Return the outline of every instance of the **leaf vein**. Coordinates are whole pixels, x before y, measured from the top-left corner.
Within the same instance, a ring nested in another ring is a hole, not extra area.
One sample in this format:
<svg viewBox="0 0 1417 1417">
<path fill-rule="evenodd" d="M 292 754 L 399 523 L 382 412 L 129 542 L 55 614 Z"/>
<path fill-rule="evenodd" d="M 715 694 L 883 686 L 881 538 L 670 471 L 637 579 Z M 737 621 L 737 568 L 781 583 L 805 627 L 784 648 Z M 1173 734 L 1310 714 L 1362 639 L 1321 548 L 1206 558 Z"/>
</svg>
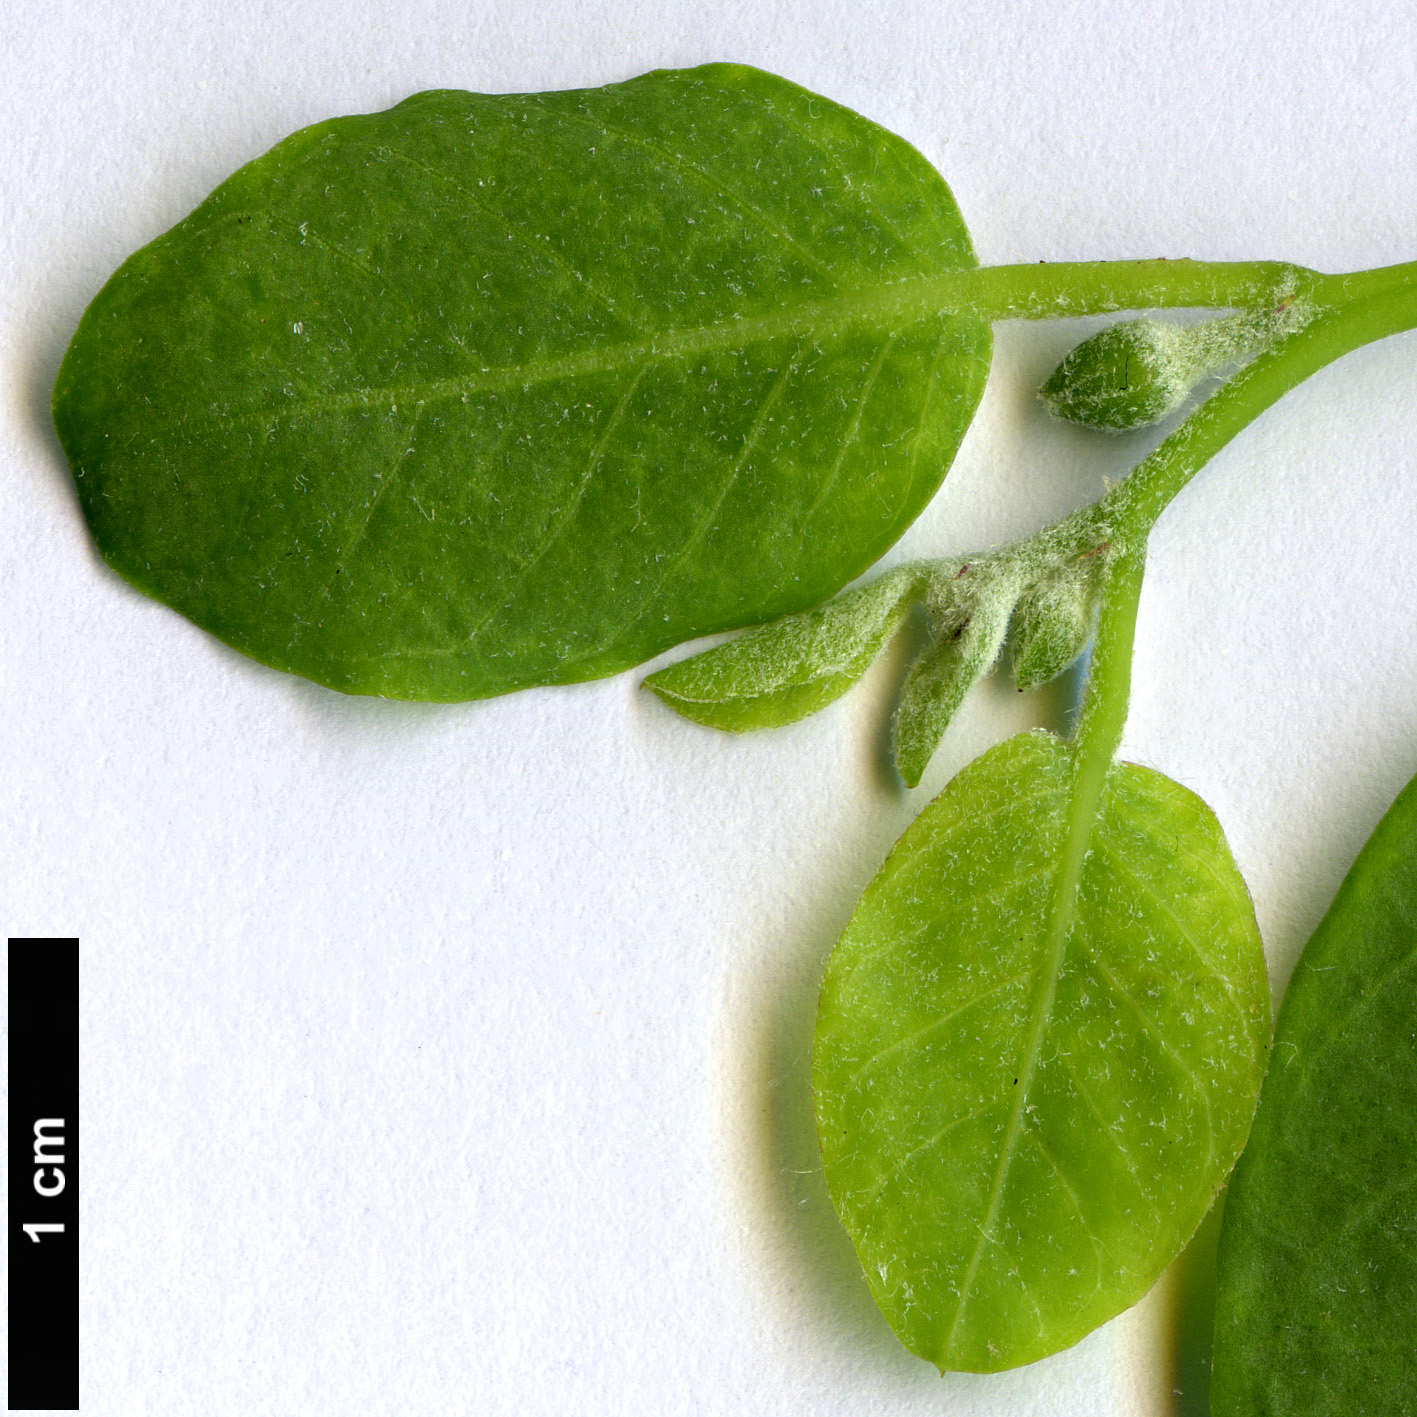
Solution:
<svg viewBox="0 0 1417 1417">
<path fill-rule="evenodd" d="M 1092 1293 L 1096 1294 L 1102 1287 L 1105 1272 L 1103 1247 L 1089 1225 L 1078 1194 L 1066 1176 L 1061 1165 L 1036 1130 L 1025 1127 L 1024 1134 L 1047 1163 L 1058 1179 L 1079 1221 L 1080 1226 L 1093 1246 L 1096 1271 Z"/>
<path fill-rule="evenodd" d="M 405 463 L 412 454 L 416 432 L 424 411 L 424 405 L 419 404 L 409 425 L 404 448 L 384 475 L 380 477 L 364 517 L 341 551 L 317 598 L 321 601 L 327 600 L 333 588 L 336 576 L 344 573 L 349 559 L 367 534 L 369 526 L 391 487 L 400 479 Z"/>
<path fill-rule="evenodd" d="M 470 649 L 489 624 L 512 604 L 528 579 L 564 534 L 579 511 L 586 493 L 629 404 L 649 365 L 647 360 L 637 370 L 617 401 L 604 430 L 592 449 L 577 486 L 554 524 L 517 572 L 503 597 L 468 634 L 460 645 L 446 648 L 448 653 L 463 653 Z"/>
<path fill-rule="evenodd" d="M 833 270 L 787 230 L 720 177 L 667 146 L 629 130 L 579 113 L 567 112 L 561 115 L 601 133 L 612 134 L 631 144 L 670 160 L 673 164 L 692 176 L 714 193 L 727 199 L 761 224 L 765 229 L 797 251 L 801 258 L 838 288 L 839 284 Z"/>
<path fill-rule="evenodd" d="M 1112 992 L 1132 1010 L 1146 1031 L 1154 1038 L 1164 1052 L 1190 1084 L 1201 1101 L 1207 1129 L 1208 1165 L 1213 1165 L 1215 1158 L 1214 1134 L 1209 1094 L 1190 1067 L 1175 1051 L 1161 1029 L 1125 986 L 1087 944 L 1079 936 L 1079 947 Z"/>
<path fill-rule="evenodd" d="M 932 1033 L 947 1026 L 952 1021 L 992 996 L 1010 987 L 1026 981 L 1030 977 L 1031 971 L 1022 971 L 999 981 L 954 1007 L 950 1011 L 880 1049 L 851 1072 L 842 1085 L 843 1092 L 850 1088 L 860 1076 L 893 1054 L 918 1042 Z"/>
<path fill-rule="evenodd" d="M 1305 1235 L 1300 1238 L 1305 1245 L 1322 1250 L 1330 1250 L 1342 1244 L 1353 1231 L 1361 1227 L 1376 1212 L 1380 1211 L 1405 1192 L 1417 1186 L 1417 1172 L 1411 1172 L 1397 1177 L 1387 1185 L 1369 1197 L 1360 1208 L 1345 1215 L 1341 1225 L 1327 1229 L 1317 1243 L 1312 1235 Z"/>
<path fill-rule="evenodd" d="M 355 387 L 336 392 L 274 399 L 268 390 L 243 403 L 186 410 L 170 420 L 144 422 L 144 440 L 155 441 L 175 429 L 234 428 L 248 424 L 291 425 L 306 417 L 383 408 L 400 403 L 450 401 L 478 394 L 524 390 L 547 383 L 614 374 L 649 359 L 665 363 L 733 349 L 739 350 L 776 340 L 833 337 L 859 325 L 875 331 L 903 329 L 921 321 L 959 312 L 961 285 L 948 275 L 877 287 L 823 300 L 805 301 L 764 314 L 739 316 L 716 323 L 670 329 L 648 338 L 608 346 L 598 341 L 576 352 L 527 359 L 522 363 L 469 370 L 461 374 L 401 384 Z"/>
<path fill-rule="evenodd" d="M 831 470 L 805 514 L 803 521 L 809 520 L 827 497 L 837 481 L 849 452 L 858 439 L 862 415 L 873 390 L 881 369 L 898 335 L 894 331 L 883 343 L 872 364 L 857 400 L 851 424 L 843 439 L 841 448 Z"/>
<path fill-rule="evenodd" d="M 500 223 L 538 257 L 543 257 L 558 267 L 576 283 L 576 288 L 582 289 L 618 319 L 640 334 L 648 336 L 650 332 L 644 325 L 627 315 L 582 272 L 549 243 L 536 243 L 523 228 L 503 213 L 481 201 L 467 188 L 450 175 L 397 148 L 386 147 L 381 150 L 405 162 L 448 186 L 476 210 Z"/>
<path fill-rule="evenodd" d="M 1019 1078 L 984 1217 L 961 1285 L 955 1312 L 944 1342 L 945 1351 L 951 1350 L 978 1272 L 985 1245 L 992 1242 L 1006 1180 L 1021 1130 L 1043 1040 L 1049 1025 L 1068 942 L 1076 924 L 1078 888 L 1088 845 L 1096 824 L 1100 798 L 1111 750 L 1104 760 L 1098 757 L 1072 758 L 1073 772 L 1068 792 L 1068 832 L 1059 855 L 1059 866 L 1046 914 L 1045 951 L 1038 975 L 1030 1027 L 1016 1069 Z"/>
<path fill-rule="evenodd" d="M 278 226 L 290 236 L 299 238 L 301 242 L 310 241 L 356 268 L 382 286 L 384 282 L 380 273 L 343 245 L 310 229 L 308 223 L 302 228 L 291 221 L 268 211 L 266 217 L 272 226 Z"/>
<path fill-rule="evenodd" d="M 956 1129 L 984 1116 L 999 1106 L 1001 1098 L 995 1098 L 967 1114 L 954 1118 L 936 1133 L 907 1152 L 888 1168 L 869 1188 L 860 1199 L 860 1204 L 869 1205 L 886 1185 L 916 1157 L 935 1147 Z"/>
<path fill-rule="evenodd" d="M 1128 1174 L 1136 1184 L 1139 1192 L 1159 1219 L 1161 1214 L 1159 1204 L 1148 1192 L 1141 1178 L 1140 1169 L 1130 1151 L 1122 1142 L 1113 1120 L 1106 1118 L 1067 1055 L 1059 1052 L 1058 1058 L 1088 1109 L 1097 1120 L 1104 1134 L 1121 1156 Z"/>
<path fill-rule="evenodd" d="M 857 956 L 853 967 L 858 968 L 882 954 L 898 948 L 955 917 L 961 912 L 953 908 L 933 915 L 907 932 L 892 932 L 889 939 Z M 1018 887 L 1050 873 L 1054 868 L 1051 862 L 1033 871 L 1009 879 L 997 885 L 965 897 L 965 903 L 976 903 L 1004 896 Z M 903 877 L 896 877 L 898 883 Z"/>
<path fill-rule="evenodd" d="M 914 470 L 919 460 L 920 445 L 936 401 L 937 377 L 940 363 L 943 358 L 947 343 L 943 338 L 936 342 L 925 382 L 925 395 L 921 402 L 920 415 L 914 432 L 909 441 L 907 457 L 910 467 Z M 896 508 L 903 508 L 908 502 L 913 492 L 913 477 L 910 483 L 903 482 L 901 495 Z"/>
<path fill-rule="evenodd" d="M 1302 1085 L 1299 1080 L 1309 1073 L 1328 1050 L 1342 1041 L 1345 1030 L 1353 1017 L 1372 1006 L 1384 990 L 1388 988 L 1417 957 L 1417 941 L 1412 948 L 1397 959 L 1374 980 L 1368 981 L 1362 993 L 1347 1006 L 1341 1014 L 1326 1019 L 1323 1032 L 1314 1039 L 1306 1052 L 1294 1085 L 1296 1089 Z"/>
<path fill-rule="evenodd" d="M 1049 874 L 1055 869 L 1051 862 L 1019 876 L 1013 876 L 997 885 L 989 888 L 967 893 L 960 893 L 957 903 L 906 932 L 897 935 L 893 938 L 898 945 L 906 944 L 933 929 L 937 929 L 964 913 L 964 908 L 1002 897 L 1020 887 Z"/>
<path fill-rule="evenodd" d="M 1163 898 L 1153 885 L 1135 871 L 1123 856 L 1099 833 L 1094 842 L 1109 859 L 1115 871 L 1129 880 L 1138 893 L 1149 899 L 1157 909 L 1171 921 L 1180 937 L 1190 948 L 1193 954 L 1221 985 L 1226 998 L 1239 1018 L 1244 1029 L 1247 1033 L 1252 1025 L 1240 1003 L 1238 994 L 1232 982 L 1215 961 L 1206 954 L 1200 940 L 1192 929 L 1176 912 L 1169 902 Z"/>
<path fill-rule="evenodd" d="M 805 346 L 799 345 L 764 398 L 749 429 L 742 447 L 717 494 L 670 562 L 657 578 L 654 587 L 643 599 L 646 604 L 654 602 L 691 554 L 694 548 L 710 530 L 725 500 L 760 441 L 772 410 L 780 400 L 799 362 Z M 603 646 L 597 645 L 568 660 L 572 662 L 599 653 Z"/>
<path fill-rule="evenodd" d="M 1221 873 L 1212 860 L 1198 853 L 1177 836 L 1174 840 L 1168 840 L 1167 846 L 1186 859 L 1214 880 L 1221 891 L 1242 912 L 1252 911 L 1253 906 L 1242 882 Z M 1125 819 L 1142 837 L 1153 838 L 1154 824 L 1138 816 L 1139 807 L 1128 796 L 1114 791 L 1109 797 L 1109 805 L 1116 814 Z"/>
<path fill-rule="evenodd" d="M 830 167 L 848 179 L 843 188 L 866 209 L 874 213 L 883 226 L 909 250 L 915 251 L 915 246 L 895 224 L 893 220 L 873 201 L 867 189 L 858 188 L 853 179 L 854 175 L 833 150 L 817 133 L 780 109 L 774 108 L 774 115 L 801 135 L 818 151 L 822 153 Z"/>
</svg>

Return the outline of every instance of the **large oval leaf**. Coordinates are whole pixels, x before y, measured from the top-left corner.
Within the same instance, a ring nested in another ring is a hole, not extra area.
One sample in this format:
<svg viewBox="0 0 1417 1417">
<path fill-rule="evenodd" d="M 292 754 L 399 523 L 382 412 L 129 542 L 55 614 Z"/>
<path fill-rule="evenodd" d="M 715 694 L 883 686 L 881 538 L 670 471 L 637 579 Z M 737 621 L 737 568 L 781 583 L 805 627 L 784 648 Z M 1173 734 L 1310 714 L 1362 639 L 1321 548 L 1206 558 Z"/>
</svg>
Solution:
<svg viewBox="0 0 1417 1417">
<path fill-rule="evenodd" d="M 687 638 L 817 604 L 875 560 L 919 513 L 945 473 L 983 388 L 991 341 L 986 322 L 942 313 L 920 290 L 932 276 L 974 265 L 967 233 L 945 183 L 908 144 L 845 109 L 759 70 L 721 65 L 653 74 L 606 89 L 533 95 L 420 94 L 386 113 L 333 120 L 296 134 L 222 184 L 188 219 L 127 261 L 87 310 L 57 379 L 53 413 L 98 548 L 121 574 L 251 656 L 347 691 L 455 700 L 617 672 Z"/>
<path fill-rule="evenodd" d="M 1085 839 L 1073 829 L 1073 752 L 1046 733 L 1011 738 L 970 765 L 908 830 L 864 895 L 826 967 L 813 1062 L 819 1136 L 831 1193 L 880 1307 L 905 1346 L 943 1369 L 992 1371 L 1028 1362 L 1068 1345 L 1143 1295 L 1200 1223 L 1241 1148 L 1253 1114 L 1268 1036 L 1268 989 L 1251 904 L 1213 815 L 1196 796 L 1147 768 L 1113 763 Z M 1088 846 L 1074 870 L 1068 850 L 1082 838 Z"/>
<path fill-rule="evenodd" d="M 1417 1412 L 1417 785 L 1416 779 L 1399 796 L 1362 850 L 1297 965 L 1278 1014 L 1272 1058 L 1249 1143 L 1235 1170 L 1226 1201 L 1219 1247 L 1212 1406 L 1215 1417 L 1389 1417 Z"/>
</svg>

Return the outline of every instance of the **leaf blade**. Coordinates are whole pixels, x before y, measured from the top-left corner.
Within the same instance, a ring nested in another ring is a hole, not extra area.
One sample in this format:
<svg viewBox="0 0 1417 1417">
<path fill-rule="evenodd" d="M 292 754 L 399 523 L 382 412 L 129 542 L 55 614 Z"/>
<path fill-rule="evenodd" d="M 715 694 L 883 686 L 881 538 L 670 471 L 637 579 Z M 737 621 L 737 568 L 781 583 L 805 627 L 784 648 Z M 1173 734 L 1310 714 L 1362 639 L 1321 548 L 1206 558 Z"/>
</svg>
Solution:
<svg viewBox="0 0 1417 1417">
<path fill-rule="evenodd" d="M 824 978 L 814 1061 L 819 1133 L 830 1189 L 881 1309 L 906 1347 L 942 1367 L 992 1372 L 1056 1352 L 1141 1296 L 1201 1221 L 1244 1139 L 1257 1091 L 1268 1024 L 1268 996 L 1253 915 L 1214 818 L 1190 793 L 1146 770 L 1118 763 L 1109 772 L 1060 951 L 1048 939 L 1069 822 L 1070 750 L 1043 735 L 1025 735 L 993 750 L 962 773 L 907 833 L 857 907 Z M 1192 934 L 1212 942 L 1208 959 L 1136 890 L 1120 883 L 1099 843 L 1125 859 L 1162 900 L 1183 900 Z M 1189 841 L 1195 860 L 1177 860 L 1165 838 L 1169 832 Z M 1172 1132 L 1163 1146 L 1153 1134 L 1169 1114 Z"/>
<path fill-rule="evenodd" d="M 1297 1413 L 1389 1414 L 1409 1409 L 1417 1378 L 1412 1338 L 1417 1317 L 1417 1070 L 1417 789 L 1416 778 L 1397 797 L 1360 853 L 1299 960 L 1280 1008 L 1272 1057 L 1252 1135 L 1228 1191 L 1219 1247 L 1212 1407 L 1218 1417 Z"/>
<path fill-rule="evenodd" d="M 944 183 L 907 144 L 844 109 L 757 70 L 711 66 L 649 75 L 608 89 L 541 95 L 420 94 L 386 113 L 332 121 L 298 133 L 224 183 L 190 218 L 125 263 L 87 312 L 56 381 L 54 415 L 96 542 L 118 572 L 254 657 L 349 691 L 427 698 L 463 698 L 616 672 L 684 639 L 802 609 L 824 599 L 877 558 L 920 511 L 947 468 L 981 391 L 990 340 L 986 323 L 911 305 L 911 282 L 974 265 L 966 231 Z"/>
<path fill-rule="evenodd" d="M 812 611 L 784 617 L 649 675 L 642 684 L 682 715 L 707 726 L 734 732 L 787 725 L 820 710 L 854 685 L 899 628 L 927 580 L 924 571 L 905 565 L 866 585 L 850 590 Z"/>
</svg>

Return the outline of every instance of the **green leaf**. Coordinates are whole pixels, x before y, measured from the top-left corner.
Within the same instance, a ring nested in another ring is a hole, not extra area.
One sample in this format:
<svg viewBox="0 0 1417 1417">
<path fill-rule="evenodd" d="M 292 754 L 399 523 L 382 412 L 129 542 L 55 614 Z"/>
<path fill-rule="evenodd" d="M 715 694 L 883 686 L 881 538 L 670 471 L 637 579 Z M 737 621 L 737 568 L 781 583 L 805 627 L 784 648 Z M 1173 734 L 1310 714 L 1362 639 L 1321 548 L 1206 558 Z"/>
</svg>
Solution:
<svg viewBox="0 0 1417 1417">
<path fill-rule="evenodd" d="M 813 611 L 784 617 L 648 676 L 643 684 L 681 714 L 707 726 L 733 731 L 782 726 L 817 712 L 849 689 L 874 661 L 901 624 L 929 578 L 926 569 L 909 564 L 843 594 Z"/>
<path fill-rule="evenodd" d="M 952 718 L 971 687 L 993 666 L 1003 643 L 1013 602 L 1011 586 L 1004 586 L 1002 595 L 985 596 L 965 607 L 948 607 L 950 616 L 911 667 L 904 682 L 894 724 L 893 744 L 897 768 L 906 787 L 917 787 Z"/>
<path fill-rule="evenodd" d="M 96 544 L 119 573 L 252 657 L 344 690 L 407 698 L 461 699 L 615 673 L 686 639 L 817 605 L 875 561 L 914 519 L 943 478 L 983 389 L 991 342 L 984 319 L 943 313 L 922 292 L 934 276 L 975 266 L 967 233 L 945 183 L 908 144 L 842 107 L 755 69 L 718 65 L 652 74 L 605 89 L 531 95 L 419 94 L 386 113 L 337 119 L 299 132 L 227 180 L 188 219 L 125 262 L 85 314 L 55 384 L 54 416 Z"/>
<path fill-rule="evenodd" d="M 1128 763 L 1109 767 L 1092 823 L 1075 821 L 1073 750 L 1048 734 L 1013 737 L 974 762 L 919 816 L 868 888 L 828 963 L 821 995 L 813 1063 L 818 1130 L 830 1190 L 880 1308 L 905 1346 L 943 1369 L 994 1371 L 1034 1360 L 1071 1344 L 1143 1295 L 1196 1229 L 1233 1164 L 1250 1125 L 1268 1038 L 1268 989 L 1251 904 L 1212 813 L 1192 794 L 1159 774 Z"/>
<path fill-rule="evenodd" d="M 893 727 L 893 747 L 897 768 L 906 787 L 916 787 L 968 690 L 993 667 L 1000 653 L 1020 590 L 1020 571 L 1015 557 L 1007 553 L 954 563 L 935 562 L 926 602 L 935 619 L 935 636 L 907 671 Z"/>
<path fill-rule="evenodd" d="M 1220 1238 L 1212 1407 L 1216 1417 L 1325 1417 L 1389 1417 L 1417 1412 L 1417 784 L 1417 778 L 1401 792 L 1359 855 L 1294 970 L 1279 1013 L 1271 1061 L 1251 1139 L 1230 1184 Z"/>
</svg>

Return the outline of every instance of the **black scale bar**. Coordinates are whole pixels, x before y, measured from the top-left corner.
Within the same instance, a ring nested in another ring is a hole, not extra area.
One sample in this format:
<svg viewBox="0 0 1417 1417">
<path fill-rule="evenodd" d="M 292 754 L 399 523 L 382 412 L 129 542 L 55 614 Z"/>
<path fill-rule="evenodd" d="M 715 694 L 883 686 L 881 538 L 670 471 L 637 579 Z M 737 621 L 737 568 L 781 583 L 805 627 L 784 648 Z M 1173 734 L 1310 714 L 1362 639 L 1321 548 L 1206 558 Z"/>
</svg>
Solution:
<svg viewBox="0 0 1417 1417">
<path fill-rule="evenodd" d="M 79 943 L 77 939 L 10 939 L 8 952 L 9 1130 L 9 1345 L 8 1410 L 79 1409 Z"/>
</svg>

